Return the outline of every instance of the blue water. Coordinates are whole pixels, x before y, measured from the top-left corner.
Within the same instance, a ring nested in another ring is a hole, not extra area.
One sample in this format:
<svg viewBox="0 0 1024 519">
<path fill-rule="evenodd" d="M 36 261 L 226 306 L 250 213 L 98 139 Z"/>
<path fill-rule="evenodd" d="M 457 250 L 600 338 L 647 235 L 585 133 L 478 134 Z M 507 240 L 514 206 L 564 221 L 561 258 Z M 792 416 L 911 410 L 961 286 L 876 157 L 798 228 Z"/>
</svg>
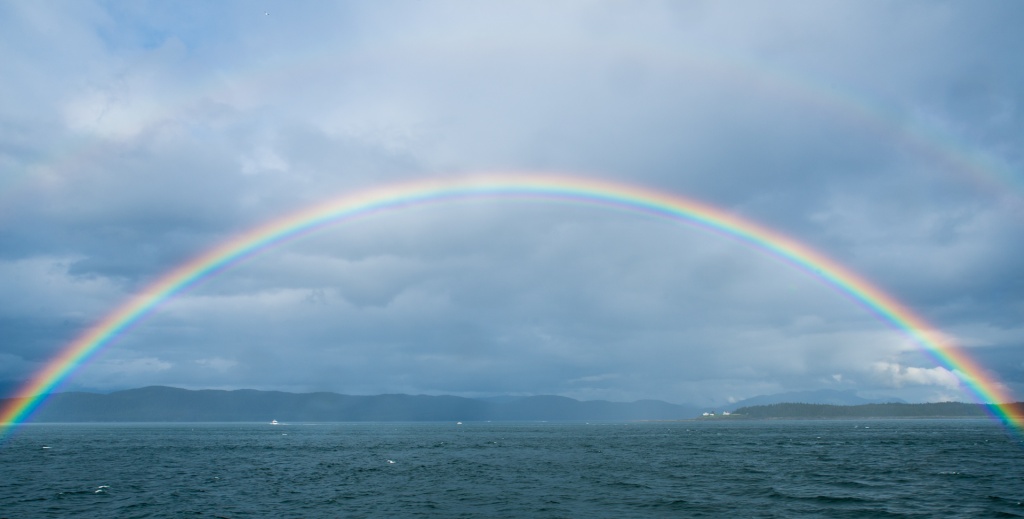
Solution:
<svg viewBox="0 0 1024 519">
<path fill-rule="evenodd" d="M 257 424 L 122 424 L 26 425 L 0 447 L 0 518 L 56 517 L 152 518 L 173 517 L 958 517 L 1024 517 L 1024 445 L 1007 436 L 1000 424 L 984 420 L 754 421 L 603 424 L 491 423 Z"/>
</svg>

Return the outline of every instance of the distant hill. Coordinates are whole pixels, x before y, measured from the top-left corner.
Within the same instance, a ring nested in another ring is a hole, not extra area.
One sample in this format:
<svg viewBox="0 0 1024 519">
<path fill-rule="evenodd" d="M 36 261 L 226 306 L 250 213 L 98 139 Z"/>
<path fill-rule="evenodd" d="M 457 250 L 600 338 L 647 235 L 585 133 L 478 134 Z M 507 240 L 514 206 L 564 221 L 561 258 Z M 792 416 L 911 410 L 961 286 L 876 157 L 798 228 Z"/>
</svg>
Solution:
<svg viewBox="0 0 1024 519">
<path fill-rule="evenodd" d="M 731 417 L 742 418 L 775 419 L 826 419 L 859 418 L 985 418 L 990 416 L 989 410 L 982 404 L 951 402 L 917 404 L 895 403 L 869 404 L 850 406 L 819 404 L 783 403 L 759 406 L 742 407 L 735 410 Z M 1009 405 L 1014 416 L 1024 416 L 1024 401 Z"/>
<path fill-rule="evenodd" d="M 810 391 L 798 391 L 753 397 L 723 407 L 727 410 L 736 410 L 742 407 L 759 406 L 784 403 L 826 404 L 830 405 L 849 406 L 869 404 L 892 403 L 906 403 L 902 400 L 897 398 L 875 399 L 866 399 L 858 396 L 854 390 L 847 390 L 843 391 L 827 389 Z"/>
<path fill-rule="evenodd" d="M 249 390 L 190 390 L 157 386 L 104 394 L 73 392 L 52 394 L 32 417 L 32 422 L 211 422 L 312 421 L 333 422 L 356 421 L 504 421 L 667 420 L 691 418 L 699 414 L 697 408 L 650 400 L 625 403 L 602 401 L 581 401 L 559 396 L 508 397 L 496 399 L 474 399 L 450 396 L 402 395 L 353 396 L 333 393 L 295 393 Z M 0 401 L 0 406 L 6 406 L 9 400 Z"/>
</svg>

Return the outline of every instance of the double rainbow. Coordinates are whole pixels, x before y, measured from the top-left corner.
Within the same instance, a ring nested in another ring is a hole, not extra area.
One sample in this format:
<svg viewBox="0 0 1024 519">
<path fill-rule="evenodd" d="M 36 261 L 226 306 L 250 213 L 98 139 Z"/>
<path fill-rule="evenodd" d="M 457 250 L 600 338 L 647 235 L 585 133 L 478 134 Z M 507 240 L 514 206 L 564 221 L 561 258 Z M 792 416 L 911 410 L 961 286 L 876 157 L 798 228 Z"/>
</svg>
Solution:
<svg viewBox="0 0 1024 519">
<path fill-rule="evenodd" d="M 938 364 L 954 372 L 978 401 L 987 404 L 994 415 L 1017 428 L 1024 426 L 1024 420 L 1010 415 L 1009 408 L 1002 405 L 1013 401 L 1002 385 L 990 377 L 968 356 L 935 331 L 934 327 L 910 309 L 862 277 L 821 253 L 785 235 L 703 202 L 620 183 L 563 176 L 511 174 L 413 181 L 345 195 L 272 221 L 236 236 L 170 271 L 130 298 L 72 342 L 21 388 L 0 412 L 0 439 L 28 417 L 60 383 L 98 351 L 164 302 L 210 275 L 271 247 L 330 225 L 380 212 L 462 199 L 491 198 L 545 199 L 626 210 L 690 224 L 736 239 L 754 248 L 765 251 L 843 292 L 885 321 L 906 333 Z"/>
</svg>

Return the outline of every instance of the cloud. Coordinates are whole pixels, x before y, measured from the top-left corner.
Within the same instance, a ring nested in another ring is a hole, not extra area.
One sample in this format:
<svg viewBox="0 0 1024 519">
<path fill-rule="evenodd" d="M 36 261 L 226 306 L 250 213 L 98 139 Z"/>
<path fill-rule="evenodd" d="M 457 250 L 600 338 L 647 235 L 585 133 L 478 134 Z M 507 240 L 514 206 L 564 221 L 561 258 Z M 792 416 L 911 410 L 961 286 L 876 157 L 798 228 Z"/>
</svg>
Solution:
<svg viewBox="0 0 1024 519">
<path fill-rule="evenodd" d="M 21 376 L 26 372 L 35 371 L 42 366 L 38 363 L 33 363 L 27 362 L 20 357 L 12 354 L 2 353 L 0 356 L 0 378 L 6 380 L 13 376 Z"/>
<path fill-rule="evenodd" d="M 114 390 L 126 387 L 140 387 L 161 384 L 161 375 L 173 370 L 175 364 L 156 357 L 108 357 L 92 362 L 87 370 L 84 370 L 75 377 L 71 389 L 84 386 L 96 390 Z"/>
<path fill-rule="evenodd" d="M 898 363 L 878 362 L 872 365 L 872 370 L 877 378 L 889 386 L 897 388 L 907 385 L 916 385 L 937 386 L 947 389 L 959 389 L 961 385 L 960 377 L 955 373 L 943 367 L 923 368 L 902 366 Z"/>
<path fill-rule="evenodd" d="M 238 362 L 234 360 L 216 357 L 212 358 L 197 359 L 195 363 L 201 367 L 211 369 L 223 373 L 228 371 L 238 365 Z"/>
<path fill-rule="evenodd" d="M 1019 393 L 1024 286 L 1017 245 L 1024 237 L 1024 192 L 1017 174 L 1024 161 L 1022 42 L 1008 37 L 1021 22 L 1016 8 L 920 4 L 699 3 L 466 5 L 443 2 L 396 7 L 385 4 L 296 5 L 267 16 L 245 2 L 140 7 L 79 2 L 60 6 L 19 4 L 3 7 L 0 73 L 20 80 L 0 85 L 0 275 L 0 354 L 12 358 L 6 379 L 22 380 L 79 333 L 160 275 L 235 235 L 326 199 L 397 181 L 486 170 L 562 172 L 633 183 L 702 200 L 785 233 L 858 272 L 932 323 L 936 333 L 967 345 L 971 356 Z M 351 221 L 256 256 L 179 295 L 106 347 L 103 359 L 81 369 L 74 383 L 83 389 L 156 382 L 172 385 L 481 395 L 553 393 L 609 399 L 650 398 L 711 403 L 828 384 L 924 399 L 932 389 L 955 393 L 943 368 L 929 367 L 911 339 L 845 296 L 790 265 L 725 237 L 652 218 L 559 203 L 487 199 L 402 210 Z"/>
</svg>

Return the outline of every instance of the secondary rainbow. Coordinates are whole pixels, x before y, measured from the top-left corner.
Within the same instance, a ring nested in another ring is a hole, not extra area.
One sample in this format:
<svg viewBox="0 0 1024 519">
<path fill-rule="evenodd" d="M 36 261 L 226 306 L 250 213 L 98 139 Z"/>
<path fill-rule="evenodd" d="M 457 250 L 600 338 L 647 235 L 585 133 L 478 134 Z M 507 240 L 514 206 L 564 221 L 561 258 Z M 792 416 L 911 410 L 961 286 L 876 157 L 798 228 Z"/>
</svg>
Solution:
<svg viewBox="0 0 1024 519">
<path fill-rule="evenodd" d="M 1013 402 L 1000 383 L 988 377 L 976 363 L 916 313 L 856 273 L 819 252 L 783 234 L 700 201 L 625 184 L 570 176 L 503 174 L 413 181 L 347 194 L 269 222 L 234 237 L 170 271 L 133 296 L 69 344 L 15 394 L 0 414 L 0 439 L 28 417 L 60 383 L 89 358 L 161 304 L 205 278 L 266 249 L 330 225 L 380 212 L 462 199 L 501 198 L 546 199 L 613 208 L 682 222 L 734 238 L 776 257 L 829 284 L 909 336 L 940 365 L 954 372 L 979 402 L 987 404 L 994 415 L 1020 430 L 1024 420 L 1012 416 L 1000 404 Z"/>
</svg>

